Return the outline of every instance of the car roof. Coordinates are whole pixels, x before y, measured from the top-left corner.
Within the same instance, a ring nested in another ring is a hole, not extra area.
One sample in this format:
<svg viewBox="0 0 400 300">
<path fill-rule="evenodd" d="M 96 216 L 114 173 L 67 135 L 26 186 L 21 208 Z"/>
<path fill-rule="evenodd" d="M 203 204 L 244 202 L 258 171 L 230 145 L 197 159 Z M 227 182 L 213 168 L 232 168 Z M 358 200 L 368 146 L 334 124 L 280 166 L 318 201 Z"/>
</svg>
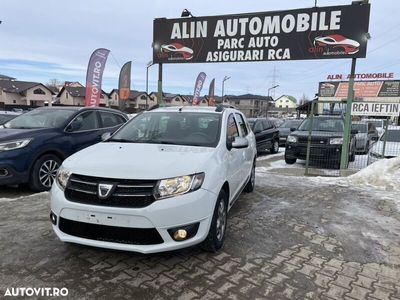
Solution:
<svg viewBox="0 0 400 300">
<path fill-rule="evenodd" d="M 126 114 L 118 110 L 104 107 L 89 107 L 71 106 L 53 106 L 51 107 L 40 107 L 35 109 L 42 110 L 52 110 L 50 109 L 57 110 L 83 111 L 88 110 L 99 110 L 104 111 L 113 112 L 121 114 Z"/>
<path fill-rule="evenodd" d="M 170 107 L 158 107 L 158 108 L 146 111 L 143 113 L 150 112 L 187 112 L 206 113 L 210 113 L 221 114 L 223 111 L 228 110 L 233 110 L 237 112 L 239 112 L 238 110 L 230 108 L 225 108 L 221 111 L 217 111 L 216 108 L 218 107 L 210 106 L 172 106 Z"/>
</svg>

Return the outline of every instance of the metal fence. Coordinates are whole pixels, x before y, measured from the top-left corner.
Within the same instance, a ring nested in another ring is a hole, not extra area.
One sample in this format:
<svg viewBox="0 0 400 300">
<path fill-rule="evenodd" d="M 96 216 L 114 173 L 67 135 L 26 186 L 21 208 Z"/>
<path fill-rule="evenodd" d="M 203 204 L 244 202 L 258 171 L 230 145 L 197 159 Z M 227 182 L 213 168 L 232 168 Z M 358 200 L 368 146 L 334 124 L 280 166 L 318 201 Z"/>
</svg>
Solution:
<svg viewBox="0 0 400 300">
<path fill-rule="evenodd" d="M 348 153 L 347 159 L 348 163 L 340 168 L 343 138 L 342 139 L 337 135 L 320 131 L 317 132 L 312 130 L 315 122 L 319 122 L 321 115 L 335 115 L 339 118 L 346 114 L 346 102 L 334 104 L 333 106 L 331 102 L 315 101 L 312 105 L 309 121 L 310 125 L 308 135 L 298 138 L 299 156 L 305 158 L 305 175 L 332 176 L 337 176 L 354 173 L 379 159 L 400 156 L 400 126 L 397 125 L 399 121 L 399 117 L 370 118 L 352 117 L 352 123 L 350 139 L 347 145 Z"/>
</svg>

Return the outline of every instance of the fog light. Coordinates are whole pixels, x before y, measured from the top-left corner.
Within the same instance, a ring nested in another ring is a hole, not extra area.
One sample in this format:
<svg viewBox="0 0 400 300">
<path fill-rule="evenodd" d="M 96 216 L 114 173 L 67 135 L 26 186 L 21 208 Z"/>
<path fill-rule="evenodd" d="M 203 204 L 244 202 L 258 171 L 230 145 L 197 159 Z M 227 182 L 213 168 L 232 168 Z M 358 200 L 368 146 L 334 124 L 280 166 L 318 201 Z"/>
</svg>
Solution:
<svg viewBox="0 0 400 300">
<path fill-rule="evenodd" d="M 174 234 L 174 239 L 178 241 L 184 240 L 187 236 L 187 231 L 183 229 L 181 229 L 177 230 Z"/>
<path fill-rule="evenodd" d="M 168 229 L 168 232 L 173 240 L 179 242 L 190 239 L 196 235 L 200 224 L 199 222 L 191 224 Z"/>
<path fill-rule="evenodd" d="M 52 211 L 50 214 L 50 219 L 53 225 L 57 225 L 57 217 Z"/>
</svg>

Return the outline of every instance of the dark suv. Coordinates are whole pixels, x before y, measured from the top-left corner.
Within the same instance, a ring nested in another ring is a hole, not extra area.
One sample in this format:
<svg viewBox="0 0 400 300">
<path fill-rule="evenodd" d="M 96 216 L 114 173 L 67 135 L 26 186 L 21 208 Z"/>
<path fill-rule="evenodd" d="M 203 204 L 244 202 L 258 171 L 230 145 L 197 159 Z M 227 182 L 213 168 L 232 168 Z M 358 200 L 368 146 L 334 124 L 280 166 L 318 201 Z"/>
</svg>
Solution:
<svg viewBox="0 0 400 300">
<path fill-rule="evenodd" d="M 4 128 L 0 129 L 0 185 L 22 184 L 29 183 L 30 188 L 36 191 L 49 190 L 54 180 L 57 171 L 63 160 L 72 154 L 78 151 L 101 141 L 102 135 L 106 133 L 112 133 L 128 120 L 127 116 L 119 111 L 102 108 L 54 107 L 52 108 L 39 108 L 19 116 L 4 124 Z"/>
<path fill-rule="evenodd" d="M 314 116 L 312 122 L 310 156 L 310 161 L 314 163 L 329 164 L 336 168 L 340 168 L 341 150 L 343 142 L 344 120 L 342 116 Z M 306 160 L 309 131 L 312 119 L 308 118 L 299 126 L 297 130 L 289 135 L 286 142 L 285 157 L 286 164 L 294 164 L 298 158 L 299 159 Z M 352 131 L 350 146 L 349 144 L 349 161 L 355 161 L 355 138 Z"/>
<path fill-rule="evenodd" d="M 271 153 L 277 153 L 279 150 L 279 131 L 276 127 L 273 121 L 267 118 L 252 118 L 247 120 L 248 121 L 254 134 L 256 138 L 257 151 L 270 150 Z"/>
</svg>

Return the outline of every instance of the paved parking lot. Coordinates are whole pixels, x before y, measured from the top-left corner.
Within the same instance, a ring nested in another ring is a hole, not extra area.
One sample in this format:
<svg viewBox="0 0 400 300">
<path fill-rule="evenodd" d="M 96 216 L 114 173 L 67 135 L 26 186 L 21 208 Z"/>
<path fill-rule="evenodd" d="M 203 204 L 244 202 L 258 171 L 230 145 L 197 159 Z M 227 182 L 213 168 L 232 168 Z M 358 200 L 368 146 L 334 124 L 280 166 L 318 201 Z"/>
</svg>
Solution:
<svg viewBox="0 0 400 300">
<path fill-rule="evenodd" d="M 313 178 L 295 177 L 269 173 L 261 168 L 258 174 L 256 191 L 251 194 L 243 194 L 233 208 L 228 221 L 228 236 L 223 250 L 216 254 L 205 253 L 197 247 L 180 251 L 155 255 L 144 255 L 61 243 L 52 232 L 49 220 L 49 198 L 47 193 L 6 200 L 1 195 L 0 208 L 2 215 L 0 222 L 0 296 L 9 287 L 68 287 L 70 298 L 110 299 L 115 298 L 138 299 L 219 299 L 393 299 L 400 299 L 400 204 L 395 202 L 397 194 L 334 184 Z M 259 166 L 265 165 L 268 161 L 260 161 Z"/>
</svg>

